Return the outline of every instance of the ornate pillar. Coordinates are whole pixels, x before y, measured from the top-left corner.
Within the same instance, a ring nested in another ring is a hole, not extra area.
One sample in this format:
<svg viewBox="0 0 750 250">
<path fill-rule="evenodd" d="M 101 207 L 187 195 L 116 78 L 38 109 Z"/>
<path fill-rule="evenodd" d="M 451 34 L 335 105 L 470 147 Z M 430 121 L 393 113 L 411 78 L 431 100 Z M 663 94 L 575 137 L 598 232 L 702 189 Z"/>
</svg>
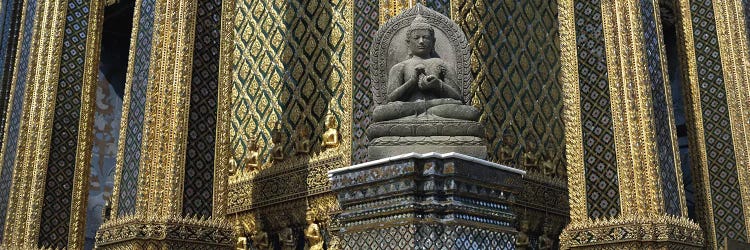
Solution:
<svg viewBox="0 0 750 250">
<path fill-rule="evenodd" d="M 1 2 L 0 11 L 2 18 L 0 21 L 0 26 L 2 33 L 0 40 L 0 72 L 0 112 L 0 124 L 4 124 L 0 128 L 0 151 L 2 151 L 4 139 L 6 134 L 5 126 L 10 101 L 13 76 L 16 67 L 15 62 L 17 51 L 18 40 L 22 21 L 21 15 L 24 9 L 22 0 L 7 0 Z M 12 177 L 12 168 L 3 164 L 0 157 L 0 244 L 3 239 L 5 224 L 5 215 L 7 211 L 7 204 Z"/>
<path fill-rule="evenodd" d="M 672 115 L 669 86 L 667 82 L 663 44 L 661 40 L 658 4 L 656 0 L 624 1 L 568 0 L 560 2 L 560 21 L 563 79 L 565 98 L 566 143 L 571 222 L 560 235 L 562 249 L 596 247 L 632 247 L 663 248 L 679 246 L 690 249 L 698 249 L 704 244 L 701 229 L 687 218 L 676 144 L 675 126 Z"/>
<path fill-rule="evenodd" d="M 9 103 L 11 83 L 14 70 L 14 64 L 16 56 L 23 1 L 21 0 L 5 0 L 0 2 L 0 31 L 0 106 L 0 110 L 5 111 Z M 4 136 L 4 131 L 0 128 L 0 148 L 2 148 L 2 143 Z M 0 114 L 0 121 L 4 122 L 7 115 L 6 111 Z M 2 223 L 0 223 L 0 228 L 2 228 Z"/>
<path fill-rule="evenodd" d="M 93 124 L 94 87 L 98 70 L 101 22 L 103 8 L 99 1 L 78 1 L 72 0 L 42 1 L 28 0 L 24 1 L 19 45 L 12 82 L 12 94 L 5 125 L 6 137 L 2 148 L 3 170 L 3 192 L 10 192 L 7 203 L 0 201 L 3 205 L 7 204 L 7 212 L 2 211 L 6 221 L 2 242 L 3 246 L 30 248 L 48 247 L 77 249 L 83 247 L 84 223 L 90 160 L 90 135 Z M 11 180 L 5 179 L 9 175 L 13 176 Z"/>
<path fill-rule="evenodd" d="M 709 248 L 722 249 L 731 241 L 749 242 L 750 238 L 750 187 L 748 167 L 750 160 L 748 153 L 750 146 L 750 126 L 747 122 L 750 117 L 750 54 L 748 54 L 747 11 L 747 1 L 729 1 L 686 0 L 679 1 L 678 36 L 681 52 L 680 58 L 683 74 L 689 132 L 689 148 L 691 157 L 691 165 L 697 192 L 697 217 L 706 235 Z"/>
<path fill-rule="evenodd" d="M 227 127 L 216 123 L 228 124 L 227 117 L 230 80 L 228 75 L 230 54 L 227 46 L 231 45 L 232 37 L 226 26 L 222 27 L 222 21 L 229 20 L 233 1 L 210 0 L 191 1 L 185 0 L 161 1 L 143 0 L 136 3 L 120 143 L 112 215 L 97 234 L 97 245 L 105 249 L 122 248 L 179 247 L 198 246 L 228 250 L 232 244 L 232 230 L 224 218 L 226 206 L 225 190 L 227 179 Z"/>
</svg>

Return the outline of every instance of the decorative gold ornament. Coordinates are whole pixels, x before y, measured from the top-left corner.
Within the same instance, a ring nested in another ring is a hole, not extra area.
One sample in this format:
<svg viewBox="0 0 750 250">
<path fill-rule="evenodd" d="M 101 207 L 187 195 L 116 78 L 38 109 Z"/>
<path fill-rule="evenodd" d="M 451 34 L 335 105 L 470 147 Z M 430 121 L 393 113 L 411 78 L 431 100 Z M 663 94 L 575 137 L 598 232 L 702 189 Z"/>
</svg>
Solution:
<svg viewBox="0 0 750 250">
<path fill-rule="evenodd" d="M 308 154 L 310 150 L 310 147 L 309 132 L 306 126 L 302 124 L 300 125 L 299 125 L 296 132 L 295 137 L 293 140 L 295 143 L 295 153 L 298 155 L 304 154 Z"/>
<path fill-rule="evenodd" d="M 292 230 L 289 226 L 289 224 L 288 220 L 282 220 L 281 224 L 282 230 L 278 233 L 279 241 L 282 250 L 295 250 L 297 244 L 296 243 L 296 239 Z"/>
<path fill-rule="evenodd" d="M 251 238 L 253 242 L 252 243 L 255 248 L 259 250 L 267 250 L 272 249 L 268 238 L 268 234 L 263 230 L 263 225 L 261 221 L 259 221 L 253 224 L 252 227 L 252 233 Z"/>
<path fill-rule="evenodd" d="M 554 243 L 554 242 L 551 237 L 552 233 L 551 230 L 552 226 L 548 223 L 547 222 L 543 228 L 543 232 L 541 236 L 539 238 L 538 245 L 538 249 L 543 250 L 548 250 L 552 248 Z"/>
<path fill-rule="evenodd" d="M 506 134 L 507 135 L 503 135 L 502 144 L 501 150 L 499 156 L 499 161 L 502 163 L 508 164 L 509 165 L 513 163 L 514 155 L 512 144 L 512 139 L 513 139 L 512 135 Z"/>
<path fill-rule="evenodd" d="M 527 220 L 523 220 L 520 222 L 520 226 L 517 238 L 515 243 L 516 247 L 517 250 L 524 250 L 531 249 L 530 246 L 530 240 L 528 234 L 527 234 L 529 230 L 529 221 Z"/>
<path fill-rule="evenodd" d="M 248 147 L 248 151 L 246 157 L 246 170 L 251 172 L 256 171 L 261 168 L 261 164 L 259 156 L 259 147 L 256 140 L 253 138 L 254 139 L 250 139 L 250 142 Z"/>
<path fill-rule="evenodd" d="M 307 243 L 307 250 L 323 250 L 323 240 L 318 224 L 314 222 L 315 215 L 312 210 L 308 210 L 306 214 L 306 221 L 308 225 L 304 232 Z"/>
<path fill-rule="evenodd" d="M 522 164 L 525 170 L 531 172 L 538 172 L 539 170 L 539 157 L 536 151 L 536 144 L 532 142 L 530 142 L 525 145 L 527 145 L 526 150 L 523 155 L 523 160 Z"/>
<path fill-rule="evenodd" d="M 241 224 L 239 219 L 236 219 L 234 223 L 234 231 L 236 238 L 235 246 L 235 250 L 248 250 L 247 246 L 247 242 L 246 231 Z"/>
<path fill-rule="evenodd" d="M 323 139 L 322 146 L 325 148 L 334 148 L 339 146 L 340 140 L 340 136 L 338 130 L 338 123 L 336 117 L 333 113 L 329 113 L 325 119 L 325 123 L 327 130 L 323 134 Z"/>
<path fill-rule="evenodd" d="M 234 176 L 238 171 L 238 164 L 236 160 L 232 159 L 229 162 L 230 165 L 228 169 L 230 176 Z"/>
<path fill-rule="evenodd" d="M 271 133 L 273 145 L 272 152 L 272 157 L 275 163 L 276 162 L 280 162 L 284 160 L 285 156 L 283 146 L 284 141 L 283 138 L 284 137 L 282 133 L 281 132 L 281 127 L 280 122 L 277 122 L 275 126 L 275 127 Z"/>
<path fill-rule="evenodd" d="M 555 151 L 553 151 L 549 150 L 545 151 L 545 157 L 543 157 L 543 160 L 541 164 L 542 168 L 542 172 L 544 176 L 551 178 L 557 177 L 556 176 L 558 172 L 557 168 L 558 168 L 557 164 L 554 161 L 555 157 L 550 155 L 550 154 Z"/>
</svg>

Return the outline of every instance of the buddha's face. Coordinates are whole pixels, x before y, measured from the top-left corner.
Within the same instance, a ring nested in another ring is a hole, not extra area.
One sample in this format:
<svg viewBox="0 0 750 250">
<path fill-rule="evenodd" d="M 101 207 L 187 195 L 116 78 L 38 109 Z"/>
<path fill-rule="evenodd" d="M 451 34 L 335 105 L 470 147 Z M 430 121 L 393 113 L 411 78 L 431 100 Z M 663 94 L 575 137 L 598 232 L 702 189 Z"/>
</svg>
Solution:
<svg viewBox="0 0 750 250">
<path fill-rule="evenodd" d="M 325 118 L 327 118 L 325 123 L 328 128 L 335 128 L 336 122 L 335 117 L 331 115 L 330 115 Z"/>
<path fill-rule="evenodd" d="M 411 31 L 407 40 L 409 48 L 413 55 L 422 57 L 427 56 L 433 51 L 434 47 L 434 43 L 435 39 L 433 34 L 429 30 L 423 29 L 418 29 Z"/>
</svg>

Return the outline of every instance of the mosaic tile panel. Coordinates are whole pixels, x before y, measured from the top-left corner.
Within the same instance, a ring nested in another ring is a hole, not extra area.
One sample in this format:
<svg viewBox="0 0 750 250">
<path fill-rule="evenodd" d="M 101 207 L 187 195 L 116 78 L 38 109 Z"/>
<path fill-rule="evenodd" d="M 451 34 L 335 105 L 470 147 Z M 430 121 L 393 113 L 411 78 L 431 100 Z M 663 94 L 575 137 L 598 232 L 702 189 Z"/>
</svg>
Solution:
<svg viewBox="0 0 750 250">
<path fill-rule="evenodd" d="M 521 156 L 529 147 L 526 143 L 536 145 L 537 154 L 547 150 L 555 163 L 563 164 L 562 155 L 564 148 L 564 129 L 562 119 L 562 86 L 559 79 L 560 69 L 559 34 L 557 20 L 557 1 L 536 0 L 532 1 L 500 1 L 481 0 L 477 1 L 453 1 L 453 18 L 464 31 L 472 49 L 471 55 L 474 97 L 472 103 L 479 108 L 482 113 L 480 121 L 486 125 L 489 160 L 499 161 L 504 146 L 512 151 L 512 156 L 506 164 L 520 163 Z M 504 135 L 512 139 L 509 145 L 504 145 L 503 140 Z"/>
<path fill-rule="evenodd" d="M 379 8 L 378 1 L 364 0 L 356 0 L 354 12 L 354 46 L 353 69 L 353 91 L 352 136 L 352 164 L 363 163 L 367 158 L 367 147 L 369 140 L 364 132 L 371 122 L 371 116 L 373 105 L 372 94 L 370 90 L 371 79 L 368 68 L 370 64 L 369 55 L 369 51 L 378 28 Z"/>
<path fill-rule="evenodd" d="M 51 140 L 41 215 L 41 222 L 38 243 L 40 247 L 61 248 L 67 247 L 71 211 L 73 184 L 76 162 L 81 103 L 81 99 L 86 51 L 86 43 L 88 26 L 89 2 L 81 0 L 68 0 L 65 25 L 63 39 L 58 82 L 51 135 Z"/>
<path fill-rule="evenodd" d="M 350 83 L 347 51 L 351 48 L 344 38 L 348 27 L 352 22 L 347 15 L 348 2 L 340 0 L 300 1 L 244 0 L 237 3 L 238 9 L 235 24 L 235 48 L 239 57 L 235 59 L 234 66 L 231 143 L 235 161 L 243 163 L 251 139 L 257 139 L 262 162 L 270 162 L 271 134 L 275 129 L 284 136 L 281 143 L 286 155 L 291 155 L 294 146 L 289 140 L 297 128 L 306 127 L 310 133 L 309 138 L 312 153 L 320 150 L 320 138 L 324 130 L 323 117 L 332 109 L 340 123 L 348 120 L 341 115 L 351 112 L 343 109 L 353 101 L 344 97 L 344 91 Z M 278 129 L 273 128 L 278 120 L 281 124 Z"/>
<path fill-rule="evenodd" d="M 619 184 L 617 176 L 617 171 L 610 98 L 606 61 L 604 38 L 600 4 L 600 0 L 583 0 L 575 2 L 575 11 L 579 82 L 581 98 L 581 115 L 583 133 L 582 137 L 584 153 L 583 154 L 586 182 L 587 211 L 590 218 L 615 217 L 620 213 Z"/>
<path fill-rule="evenodd" d="M 7 135 L 3 151 L 4 155 L 2 161 L 2 176 L 0 176 L 0 241 L 2 241 L 7 210 L 7 206 L 16 157 L 18 142 L 19 131 L 21 122 L 21 118 L 24 102 L 24 96 L 26 88 L 26 81 L 29 68 L 29 59 L 31 42 L 33 35 L 34 20 L 37 8 L 37 0 L 28 0 L 26 3 L 26 17 L 23 21 L 22 26 L 24 31 L 21 44 L 20 58 L 18 59 L 17 78 L 15 82 L 15 88 L 12 94 L 14 97 L 10 112 L 10 117 L 7 126 Z"/>
<path fill-rule="evenodd" d="M 422 2 L 425 6 L 430 8 L 450 18 L 451 17 L 450 10 L 450 0 L 425 0 L 427 1 L 422 1 Z"/>
<path fill-rule="evenodd" d="M 117 212 L 118 216 L 131 215 L 135 213 L 135 208 L 140 159 L 141 157 L 141 144 L 145 111 L 146 93 L 149 73 L 154 15 L 155 0 L 142 0 L 140 8 L 140 15 L 138 19 L 138 26 L 135 54 L 135 58 L 131 82 L 130 99 L 130 104 L 128 113 L 124 153 L 119 191 L 118 207 Z"/>
<path fill-rule="evenodd" d="M 647 60 L 647 69 L 651 85 L 652 103 L 653 101 L 653 115 L 657 148 L 660 179 L 661 179 L 665 211 L 669 214 L 678 216 L 681 215 L 679 188 L 677 178 L 672 137 L 672 129 L 670 121 L 668 104 L 665 87 L 665 81 L 661 66 L 661 51 L 658 37 L 654 5 L 652 0 L 641 0 L 641 7 L 645 46 L 645 56 Z"/>
<path fill-rule="evenodd" d="M 202 0 L 198 2 L 195 32 L 196 37 L 194 46 L 192 78 L 190 94 L 190 103 L 186 157 L 185 176 L 183 190 L 183 216 L 196 215 L 207 217 L 212 216 L 213 192 L 213 181 L 218 95 L 218 68 L 219 64 L 221 0 Z"/>
<path fill-rule="evenodd" d="M 16 51 L 18 39 L 18 35 L 21 19 L 21 6 L 23 2 L 20 0 L 4 0 L 2 3 L 2 13 L 0 13 L 0 27 L 2 34 L 0 38 L 0 111 L 0 124 L 3 124 L 6 119 L 6 112 L 9 102 L 12 77 L 16 55 Z M 0 125 L 0 148 L 2 148 L 4 138 L 4 127 Z"/>
<path fill-rule="evenodd" d="M 471 227 L 460 225 L 450 226 L 435 224 L 413 224 L 407 225 L 376 229 L 360 232 L 344 233 L 342 238 L 343 249 L 402 249 L 406 248 L 411 249 L 515 249 L 515 237 L 511 234 L 486 230 L 481 228 Z"/>
<path fill-rule="evenodd" d="M 729 112 L 721 62 L 721 58 L 712 3 L 710 0 L 691 1 L 690 8 L 698 76 L 699 82 L 695 83 L 700 94 L 700 100 L 693 100 L 700 103 L 703 123 L 698 126 L 703 126 L 707 166 L 700 166 L 708 169 L 707 179 L 710 190 L 708 199 L 713 212 L 713 222 L 715 226 L 715 236 L 720 249 L 725 238 L 740 240 L 747 243 L 745 219 L 743 212 L 737 169 L 738 165 L 735 157 Z"/>
</svg>

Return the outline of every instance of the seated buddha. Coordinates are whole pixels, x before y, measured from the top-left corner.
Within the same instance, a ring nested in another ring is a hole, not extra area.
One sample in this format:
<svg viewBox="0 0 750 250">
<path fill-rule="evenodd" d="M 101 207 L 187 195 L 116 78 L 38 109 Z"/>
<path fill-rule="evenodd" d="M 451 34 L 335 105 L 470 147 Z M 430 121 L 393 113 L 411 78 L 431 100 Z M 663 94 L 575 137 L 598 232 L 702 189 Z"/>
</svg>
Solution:
<svg viewBox="0 0 750 250">
<path fill-rule="evenodd" d="M 246 165 L 245 169 L 252 172 L 257 170 L 260 168 L 259 147 L 256 140 L 254 139 L 250 139 L 250 142 L 247 150 L 248 150 L 247 154 L 245 159 Z"/>
<path fill-rule="evenodd" d="M 468 43 L 459 26 L 443 15 L 428 8 L 421 8 L 419 4 L 412 12 L 405 12 L 383 24 L 375 37 L 371 48 L 369 69 L 372 80 L 371 88 L 375 102 L 370 123 L 365 131 L 369 140 L 367 158 L 371 161 L 411 152 L 418 153 L 458 153 L 482 159 L 487 157 L 484 125 L 479 122 L 480 112 L 470 104 L 471 92 L 470 53 Z"/>
<path fill-rule="evenodd" d="M 406 30 L 406 44 L 410 52 L 409 58 L 394 65 L 389 71 L 386 86 L 386 103 L 379 105 L 373 110 L 373 122 L 394 120 L 404 118 L 408 119 L 419 118 L 439 119 L 443 118 L 473 121 L 477 121 L 480 114 L 477 109 L 463 103 L 461 89 L 457 80 L 455 69 L 436 54 L 435 49 L 435 29 L 421 16 L 417 16 Z"/>
<path fill-rule="evenodd" d="M 296 133 L 294 137 L 293 136 L 293 141 L 296 142 L 295 146 L 295 152 L 297 155 L 304 154 L 308 154 L 310 150 L 310 146 L 309 133 L 307 127 L 301 124 L 298 128 Z"/>
<path fill-rule="evenodd" d="M 325 148 L 331 148 L 339 146 L 339 134 L 337 129 L 338 125 L 336 118 L 333 114 L 327 114 L 325 122 L 326 130 L 323 134 L 322 145 Z"/>
</svg>

